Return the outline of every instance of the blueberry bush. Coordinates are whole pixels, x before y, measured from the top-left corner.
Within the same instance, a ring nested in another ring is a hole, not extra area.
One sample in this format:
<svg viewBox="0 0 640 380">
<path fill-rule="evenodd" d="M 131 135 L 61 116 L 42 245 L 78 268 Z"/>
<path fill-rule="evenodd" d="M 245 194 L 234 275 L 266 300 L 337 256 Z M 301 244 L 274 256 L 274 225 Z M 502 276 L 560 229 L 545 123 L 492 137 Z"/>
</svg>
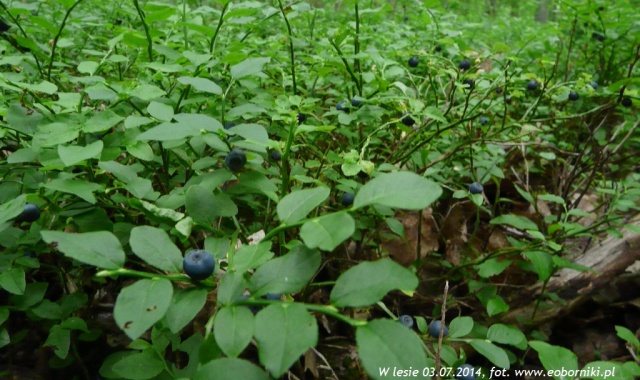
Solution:
<svg viewBox="0 0 640 380">
<path fill-rule="evenodd" d="M 637 318 L 609 326 L 626 355 L 601 355 L 587 362 L 572 348 L 556 344 L 531 314 L 517 320 L 501 319 L 515 306 L 521 287 L 541 285 L 534 308 L 563 304 L 560 295 L 544 291 L 547 283 L 560 269 L 591 270 L 574 262 L 578 238 L 592 243 L 640 229 L 630 218 L 640 210 L 639 138 L 640 26 L 634 1 L 511 2 L 419 1 L 164 1 L 29 0 L 0 2 L 0 90 L 0 363 L 0 377 L 90 379 L 166 379 L 391 378 L 390 371 L 419 369 L 421 378 L 488 379 L 492 371 L 535 367 L 551 371 L 589 369 L 614 371 L 618 380 L 640 376 Z"/>
</svg>

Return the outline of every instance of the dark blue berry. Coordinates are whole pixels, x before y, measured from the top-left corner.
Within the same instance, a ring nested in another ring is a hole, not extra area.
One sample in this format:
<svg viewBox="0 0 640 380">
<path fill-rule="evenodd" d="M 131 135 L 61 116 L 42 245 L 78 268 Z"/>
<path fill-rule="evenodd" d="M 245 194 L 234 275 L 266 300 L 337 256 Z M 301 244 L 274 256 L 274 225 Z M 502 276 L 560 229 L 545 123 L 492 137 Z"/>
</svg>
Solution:
<svg viewBox="0 0 640 380">
<path fill-rule="evenodd" d="M 442 47 L 440 45 L 436 45 L 434 49 L 436 52 L 440 52 L 442 51 Z"/>
<path fill-rule="evenodd" d="M 40 211 L 37 205 L 31 203 L 27 203 L 24 208 L 23 211 L 19 217 L 19 221 L 30 222 L 28 223 L 34 222 L 38 219 L 40 215 Z"/>
<path fill-rule="evenodd" d="M 443 328 L 441 321 L 439 320 L 435 320 L 429 325 L 428 330 L 429 335 L 430 335 L 435 338 L 439 338 L 440 331 L 443 330 L 443 337 L 446 337 L 448 333 L 448 329 L 445 325 Z"/>
<path fill-rule="evenodd" d="M 605 40 L 605 35 L 602 34 L 597 32 L 593 32 L 592 34 L 592 38 L 597 40 L 601 42 Z"/>
<path fill-rule="evenodd" d="M 356 108 L 361 106 L 363 101 L 355 97 L 351 99 L 351 103 L 352 107 L 356 107 Z"/>
<path fill-rule="evenodd" d="M 624 97 L 621 102 L 622 106 L 628 108 L 632 106 L 632 101 L 630 97 Z"/>
<path fill-rule="evenodd" d="M 474 182 L 469 185 L 469 192 L 472 194 L 481 194 L 483 191 L 483 186 L 480 184 L 476 182 Z"/>
<path fill-rule="evenodd" d="M 415 123 L 415 121 L 410 115 L 406 114 L 405 115 L 401 121 L 403 124 L 410 127 L 414 125 Z"/>
<path fill-rule="evenodd" d="M 357 175 L 359 177 L 357 178 L 363 179 L 363 180 L 368 178 L 369 176 L 370 175 L 365 172 L 361 170 L 362 171 L 359 171 Z"/>
<path fill-rule="evenodd" d="M 281 156 L 280 152 L 274 149 L 272 149 L 269 154 L 271 159 L 271 160 L 275 161 L 279 161 L 281 160 Z"/>
<path fill-rule="evenodd" d="M 336 105 L 336 109 L 339 111 L 347 111 L 347 108 L 345 106 L 345 101 L 339 101 Z"/>
<path fill-rule="evenodd" d="M 513 100 L 511 96 L 507 96 L 505 99 L 506 104 L 512 104 L 512 100 Z"/>
<path fill-rule="evenodd" d="M 300 124 L 305 122 L 307 119 L 306 115 L 304 114 L 300 113 L 297 115 L 297 119 Z"/>
<path fill-rule="evenodd" d="M 238 149 L 234 149 L 229 152 L 225 158 L 225 164 L 231 171 L 236 172 L 241 170 L 245 165 L 247 161 L 246 155 L 243 150 Z"/>
<path fill-rule="evenodd" d="M 465 71 L 470 69 L 471 68 L 471 64 L 470 60 L 466 59 L 462 59 L 464 60 L 460 61 L 458 66 L 460 70 L 461 70 Z"/>
<path fill-rule="evenodd" d="M 346 192 L 342 194 L 341 199 L 341 204 L 344 206 L 349 206 L 353 204 L 355 198 L 354 194 Z"/>
<path fill-rule="evenodd" d="M 233 123 L 235 122 L 229 121 L 224 124 L 224 129 L 227 130 L 228 130 L 232 128 L 237 124 Z"/>
<path fill-rule="evenodd" d="M 592 81 L 590 84 L 591 87 L 595 90 L 599 89 L 598 88 L 598 83 L 596 81 Z"/>
<path fill-rule="evenodd" d="M 503 90 L 502 87 L 497 87 L 499 88 L 495 88 L 497 89 L 495 90 L 497 94 L 502 94 Z"/>
<path fill-rule="evenodd" d="M 212 254 L 207 251 L 201 250 L 191 250 L 184 258 L 183 265 L 183 269 L 186 275 L 187 275 L 192 279 L 198 281 L 208 278 L 213 272 L 215 268 L 215 262 Z"/>
<path fill-rule="evenodd" d="M 268 293 L 263 297 L 267 300 L 273 300 L 271 301 L 281 300 L 281 295 L 276 293 Z"/>
<path fill-rule="evenodd" d="M 401 315 L 398 320 L 400 323 L 408 328 L 412 328 L 414 325 L 414 320 L 412 316 L 408 315 Z"/>
<path fill-rule="evenodd" d="M 571 91 L 568 95 L 568 99 L 572 101 L 577 101 L 579 98 L 579 94 L 577 92 L 573 91 Z"/>
<path fill-rule="evenodd" d="M 535 80 L 530 80 L 527 84 L 527 89 L 530 91 L 535 91 L 538 87 L 538 82 Z"/>
<path fill-rule="evenodd" d="M 479 118 L 479 121 L 481 125 L 485 125 L 488 124 L 489 120 L 487 117 L 483 116 Z"/>
<path fill-rule="evenodd" d="M 411 67 L 417 67 L 419 63 L 419 61 L 418 57 L 411 57 L 408 61 L 408 65 Z"/>
<path fill-rule="evenodd" d="M 467 78 L 463 80 L 463 84 L 468 85 L 470 90 L 474 89 L 475 85 L 475 83 L 473 79 Z"/>
</svg>

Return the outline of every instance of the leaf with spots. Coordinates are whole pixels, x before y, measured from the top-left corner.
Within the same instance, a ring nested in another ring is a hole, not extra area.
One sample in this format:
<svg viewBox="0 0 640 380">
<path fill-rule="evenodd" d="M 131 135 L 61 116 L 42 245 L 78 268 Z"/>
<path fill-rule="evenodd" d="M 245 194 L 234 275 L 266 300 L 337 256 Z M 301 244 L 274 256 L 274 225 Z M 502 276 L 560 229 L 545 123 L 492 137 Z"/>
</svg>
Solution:
<svg viewBox="0 0 640 380">
<path fill-rule="evenodd" d="M 127 336 L 133 340 L 138 338 L 165 315 L 171 302 L 173 293 L 173 287 L 171 281 L 164 279 L 143 279 L 123 289 L 118 296 L 114 308 L 113 315 L 117 325 L 124 331 Z"/>
</svg>

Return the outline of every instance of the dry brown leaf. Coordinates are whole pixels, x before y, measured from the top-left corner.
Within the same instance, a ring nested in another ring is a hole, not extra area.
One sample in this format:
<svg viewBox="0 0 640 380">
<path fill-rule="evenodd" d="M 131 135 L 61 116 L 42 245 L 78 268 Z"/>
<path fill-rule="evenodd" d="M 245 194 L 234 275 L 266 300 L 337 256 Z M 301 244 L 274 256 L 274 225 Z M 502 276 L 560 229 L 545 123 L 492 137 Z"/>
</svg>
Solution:
<svg viewBox="0 0 640 380">
<path fill-rule="evenodd" d="M 418 245 L 418 237 L 420 237 L 420 258 L 424 258 L 427 253 L 435 251 L 439 249 L 438 236 L 438 229 L 435 221 L 432 215 L 432 208 L 422 210 L 422 221 L 420 225 L 420 211 L 399 211 L 395 213 L 395 218 L 402 223 L 405 233 L 405 240 L 397 236 L 390 238 L 383 238 L 381 242 L 382 249 L 387 252 L 397 262 L 403 265 L 407 266 L 414 262 L 417 258 L 416 248 Z M 383 230 L 383 235 L 387 235 L 392 234 L 386 226 Z"/>
</svg>

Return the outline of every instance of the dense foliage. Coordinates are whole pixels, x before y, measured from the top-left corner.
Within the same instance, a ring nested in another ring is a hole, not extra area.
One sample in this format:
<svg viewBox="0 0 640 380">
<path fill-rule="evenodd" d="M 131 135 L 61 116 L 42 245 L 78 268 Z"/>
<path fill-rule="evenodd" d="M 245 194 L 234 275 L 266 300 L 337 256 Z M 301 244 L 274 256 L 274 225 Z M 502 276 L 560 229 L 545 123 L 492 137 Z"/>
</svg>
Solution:
<svg viewBox="0 0 640 380">
<path fill-rule="evenodd" d="M 257 2 L 43 0 L 2 2 L 0 126 L 0 357 L 6 374 L 52 378 L 105 379 L 227 379 L 392 377 L 380 369 L 416 370 L 435 378 L 480 378 L 496 371 L 538 366 L 551 371 L 597 368 L 616 372 L 616 380 L 640 376 L 640 346 L 633 326 L 610 326 L 632 354 L 622 361 L 601 360 L 584 363 L 569 349 L 550 343 L 548 334 L 530 323 L 534 316 L 502 321 L 522 287 L 542 283 L 535 309 L 562 303 L 557 294 L 545 293 L 545 285 L 560 269 L 590 270 L 573 262 L 581 238 L 621 237 L 624 229 L 640 232 L 626 217 L 638 211 L 640 198 L 639 152 L 640 25 L 633 2 L 594 0 L 544 4 L 452 1 Z"/>
</svg>

